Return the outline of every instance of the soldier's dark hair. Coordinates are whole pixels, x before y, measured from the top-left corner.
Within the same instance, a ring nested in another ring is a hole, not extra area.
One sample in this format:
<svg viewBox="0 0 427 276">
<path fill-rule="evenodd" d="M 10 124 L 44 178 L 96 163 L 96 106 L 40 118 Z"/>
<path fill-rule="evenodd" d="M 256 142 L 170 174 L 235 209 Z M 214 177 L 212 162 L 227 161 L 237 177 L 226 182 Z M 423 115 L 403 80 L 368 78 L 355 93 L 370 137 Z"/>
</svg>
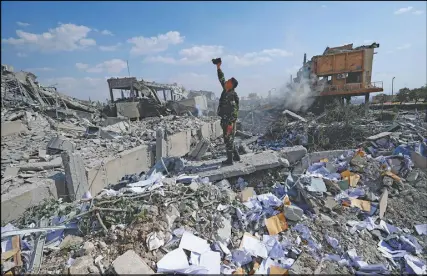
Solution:
<svg viewBox="0 0 427 276">
<path fill-rule="evenodd" d="M 231 81 L 233 85 L 233 89 L 235 89 L 238 85 L 238 81 L 233 77 L 232 76 Z"/>
</svg>

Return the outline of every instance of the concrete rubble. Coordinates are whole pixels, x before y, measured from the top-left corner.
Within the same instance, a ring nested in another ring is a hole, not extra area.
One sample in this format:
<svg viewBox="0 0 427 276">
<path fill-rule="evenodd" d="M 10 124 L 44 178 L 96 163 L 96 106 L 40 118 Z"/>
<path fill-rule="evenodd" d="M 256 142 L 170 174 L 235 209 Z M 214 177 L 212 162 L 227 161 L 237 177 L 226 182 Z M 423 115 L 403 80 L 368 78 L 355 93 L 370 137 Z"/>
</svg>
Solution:
<svg viewBox="0 0 427 276">
<path fill-rule="evenodd" d="M 170 115 L 146 118 L 138 121 L 100 119 L 94 106 L 60 116 L 50 113 L 44 92 L 35 93 L 34 77 L 28 75 L 23 79 L 9 71 L 3 78 L 21 80 L 23 100 L 2 101 L 2 230 L 2 272 L 54 274 L 218 274 L 389 274 L 393 273 L 426 274 L 427 240 L 427 174 L 425 169 L 427 124 L 414 120 L 415 111 L 398 112 L 393 121 L 377 121 L 374 113 L 357 117 L 357 107 L 332 109 L 320 116 L 296 113 L 276 107 L 266 113 L 273 118 L 261 132 L 242 117 L 236 143 L 242 159 L 230 166 L 220 166 L 225 154 L 218 118 Z M 79 102 L 64 97 L 65 105 L 83 109 Z"/>
</svg>

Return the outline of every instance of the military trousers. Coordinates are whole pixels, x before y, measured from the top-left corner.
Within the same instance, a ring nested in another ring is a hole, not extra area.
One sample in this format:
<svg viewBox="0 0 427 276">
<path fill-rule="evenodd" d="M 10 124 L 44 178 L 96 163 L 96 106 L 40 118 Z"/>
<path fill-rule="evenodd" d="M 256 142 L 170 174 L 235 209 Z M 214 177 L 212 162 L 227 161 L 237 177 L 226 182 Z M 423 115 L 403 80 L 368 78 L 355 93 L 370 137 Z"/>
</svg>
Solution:
<svg viewBox="0 0 427 276">
<path fill-rule="evenodd" d="M 223 131 L 223 135 L 224 143 L 226 147 L 227 154 L 232 153 L 233 153 L 234 149 L 234 141 L 236 130 L 236 122 L 230 122 L 227 120 L 221 120 L 221 127 Z M 231 131 L 229 131 L 229 127 L 231 124 Z"/>
</svg>

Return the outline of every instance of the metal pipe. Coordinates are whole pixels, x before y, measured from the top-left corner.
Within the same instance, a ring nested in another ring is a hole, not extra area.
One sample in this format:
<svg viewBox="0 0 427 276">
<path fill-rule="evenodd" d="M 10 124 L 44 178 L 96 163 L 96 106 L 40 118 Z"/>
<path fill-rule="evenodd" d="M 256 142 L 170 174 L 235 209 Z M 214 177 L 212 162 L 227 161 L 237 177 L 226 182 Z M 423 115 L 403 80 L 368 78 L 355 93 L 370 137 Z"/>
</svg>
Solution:
<svg viewBox="0 0 427 276">
<path fill-rule="evenodd" d="M 392 80 L 392 98 L 394 94 L 394 81 L 395 77 L 393 77 Z"/>
</svg>

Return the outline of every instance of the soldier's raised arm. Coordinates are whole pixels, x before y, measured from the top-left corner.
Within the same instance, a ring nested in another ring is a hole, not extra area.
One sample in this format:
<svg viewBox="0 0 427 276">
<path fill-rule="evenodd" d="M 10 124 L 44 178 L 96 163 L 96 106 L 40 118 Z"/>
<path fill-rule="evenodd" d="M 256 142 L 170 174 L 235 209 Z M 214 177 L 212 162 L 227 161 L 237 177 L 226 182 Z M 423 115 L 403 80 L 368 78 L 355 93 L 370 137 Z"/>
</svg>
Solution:
<svg viewBox="0 0 427 276">
<path fill-rule="evenodd" d="M 216 65 L 217 67 L 217 69 L 218 79 L 221 84 L 224 90 L 225 83 L 225 79 L 224 74 L 220 68 L 222 63 L 221 58 L 215 58 L 217 59 L 212 59 L 212 63 Z"/>
</svg>

